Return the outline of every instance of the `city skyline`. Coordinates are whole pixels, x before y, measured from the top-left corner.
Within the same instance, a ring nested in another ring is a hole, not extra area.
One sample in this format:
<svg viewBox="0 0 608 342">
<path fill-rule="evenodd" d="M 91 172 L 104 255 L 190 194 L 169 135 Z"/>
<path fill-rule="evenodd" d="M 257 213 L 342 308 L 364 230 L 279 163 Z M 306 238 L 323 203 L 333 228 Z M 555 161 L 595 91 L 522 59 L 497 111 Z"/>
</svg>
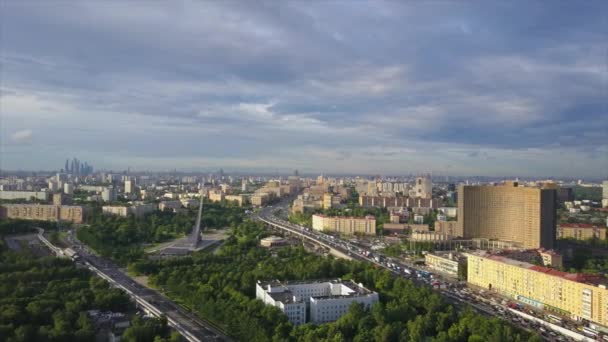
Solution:
<svg viewBox="0 0 608 342">
<path fill-rule="evenodd" d="M 78 4 L 2 3 L 0 18 L 0 166 L 3 170 L 60 170 L 66 153 L 84 157 L 99 169 L 178 170 L 216 169 L 269 171 L 298 169 L 306 173 L 399 174 L 432 173 L 446 175 L 606 178 L 608 167 L 608 99 L 608 87 L 606 2 L 591 2 L 553 6 L 527 2 L 402 4 L 396 3 L 314 3 L 305 6 L 291 1 L 282 5 L 214 2 L 171 4 L 150 4 L 145 7 L 115 2 Z"/>
</svg>

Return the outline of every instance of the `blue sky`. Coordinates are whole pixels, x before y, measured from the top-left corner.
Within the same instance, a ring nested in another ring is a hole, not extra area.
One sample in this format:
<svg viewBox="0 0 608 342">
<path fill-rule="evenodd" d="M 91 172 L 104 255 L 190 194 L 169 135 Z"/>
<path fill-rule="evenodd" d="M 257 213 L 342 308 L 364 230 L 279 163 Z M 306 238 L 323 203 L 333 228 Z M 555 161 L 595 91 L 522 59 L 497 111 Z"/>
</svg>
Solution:
<svg viewBox="0 0 608 342">
<path fill-rule="evenodd" d="M 117 2 L 5 1 L 0 3 L 0 167 L 4 169 L 60 169 L 66 157 L 74 156 L 100 167 L 117 169 L 194 170 L 222 167 L 227 170 L 299 170 L 307 172 L 390 174 L 429 172 L 433 174 L 603 177 L 608 176 L 608 4 L 604 1 L 568 2 L 458 2 L 336 1 L 263 3 L 218 1 L 194 2 Z"/>
</svg>

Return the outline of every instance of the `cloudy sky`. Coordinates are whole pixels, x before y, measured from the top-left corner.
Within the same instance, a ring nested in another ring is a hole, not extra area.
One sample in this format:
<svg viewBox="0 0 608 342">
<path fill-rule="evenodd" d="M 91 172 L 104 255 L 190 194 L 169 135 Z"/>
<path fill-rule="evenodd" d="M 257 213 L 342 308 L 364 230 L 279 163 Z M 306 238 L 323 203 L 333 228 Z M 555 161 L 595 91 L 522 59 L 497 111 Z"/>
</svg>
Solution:
<svg viewBox="0 0 608 342">
<path fill-rule="evenodd" d="M 295 169 L 306 172 L 392 174 L 430 172 L 434 174 L 604 177 L 608 175 L 608 3 L 604 1 L 567 2 L 499 1 L 402 2 L 392 1 L 243 2 L 222 1 L 170 2 L 112 2 L 13 1 L 0 1 L 0 168 L 5 169 L 60 169 L 66 157 L 77 157 L 104 169 L 200 170 L 207 169 L 281 171 Z"/>
</svg>

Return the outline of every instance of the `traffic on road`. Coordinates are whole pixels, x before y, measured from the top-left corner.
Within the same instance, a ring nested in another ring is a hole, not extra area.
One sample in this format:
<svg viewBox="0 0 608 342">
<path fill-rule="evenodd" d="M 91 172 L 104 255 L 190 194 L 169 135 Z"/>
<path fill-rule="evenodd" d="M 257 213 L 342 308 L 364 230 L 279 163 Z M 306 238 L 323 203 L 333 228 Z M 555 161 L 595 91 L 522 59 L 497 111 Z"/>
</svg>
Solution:
<svg viewBox="0 0 608 342">
<path fill-rule="evenodd" d="M 284 230 L 310 240 L 328 248 L 333 249 L 355 260 L 371 263 L 378 267 L 386 269 L 396 276 L 407 278 L 422 286 L 430 286 L 439 291 L 451 302 L 457 304 L 466 304 L 471 306 L 481 313 L 502 318 L 525 330 L 538 333 L 547 341 L 593 341 L 600 338 L 608 341 L 608 336 L 588 327 L 577 326 L 561 319 L 557 322 L 555 318 L 552 320 L 550 315 L 534 311 L 483 290 L 469 288 L 463 283 L 456 280 L 447 278 L 414 264 L 406 264 L 394 258 L 387 258 L 379 252 L 369 250 L 336 236 L 331 235 L 292 223 L 273 214 L 286 209 L 285 204 L 277 206 L 263 208 L 253 217 L 276 228 Z M 564 335 L 565 330 L 570 336 Z"/>
</svg>

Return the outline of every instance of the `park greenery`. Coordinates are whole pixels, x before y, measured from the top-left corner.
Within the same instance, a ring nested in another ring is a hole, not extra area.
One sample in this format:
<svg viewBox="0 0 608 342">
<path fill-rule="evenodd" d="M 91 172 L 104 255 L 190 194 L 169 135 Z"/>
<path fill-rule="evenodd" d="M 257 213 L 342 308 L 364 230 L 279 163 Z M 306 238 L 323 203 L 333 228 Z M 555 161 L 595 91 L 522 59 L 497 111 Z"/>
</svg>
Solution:
<svg viewBox="0 0 608 342">
<path fill-rule="evenodd" d="M 0 236 L 4 236 L 12 234 L 23 234 L 31 232 L 36 232 L 35 227 L 39 227 L 46 230 L 50 230 L 57 229 L 57 223 L 48 221 L 29 220 L 13 219 L 2 219 L 0 222 Z"/>
<path fill-rule="evenodd" d="M 36 257 L 29 248 L 25 248 L 17 252 L 11 250 L 5 245 L 4 238 L 8 235 L 31 233 L 34 226 L 43 226 L 46 230 L 54 227 L 54 223 L 6 219 L 0 221 L 0 341 L 94 341 L 97 332 L 92 321 L 87 314 L 87 310 L 95 310 L 119 312 L 131 315 L 135 308 L 133 304 L 122 290 L 111 288 L 106 281 L 95 276 L 86 269 L 76 267 L 71 260 L 52 257 Z M 155 341 L 180 341 L 179 335 L 169 333 L 165 319 L 143 319 L 137 316 L 123 333 L 123 340 L 132 342 Z"/>
<path fill-rule="evenodd" d="M 576 186 L 572 186 L 573 194 L 575 200 L 582 200 L 601 201 L 602 197 L 602 187 L 591 187 L 575 185 Z"/>
<path fill-rule="evenodd" d="M 167 241 L 184 236 L 190 232 L 196 221 L 197 209 L 190 209 L 175 213 L 168 211 L 157 211 L 141 217 L 130 216 L 124 217 L 113 215 L 105 215 L 98 211 L 92 213 L 87 220 L 87 225 L 78 229 L 77 234 L 78 238 L 103 256 L 111 258 L 122 264 L 134 261 L 142 257 L 144 253 L 144 246 Z M 241 222 L 242 218 L 242 209 L 238 207 L 209 202 L 204 204 L 202 219 L 202 226 L 206 229 L 216 229 L 233 226 Z"/>
<path fill-rule="evenodd" d="M 199 252 L 187 257 L 161 260 L 140 260 L 128 266 L 131 273 L 149 276 L 149 283 L 194 312 L 202 318 L 215 323 L 237 340 L 248 341 L 472 341 L 540 341 L 539 337 L 520 330 L 499 319 L 480 316 L 469 309 L 459 309 L 451 305 L 429 287 L 415 285 L 407 279 L 395 277 L 386 270 L 375 268 L 371 264 L 319 256 L 306 252 L 302 247 L 286 247 L 273 252 L 258 247 L 259 239 L 269 234 L 258 222 L 246 221 L 232 228 L 231 235 L 217 252 Z M 330 278 L 352 279 L 380 293 L 381 301 L 368 310 L 356 304 L 351 305 L 348 313 L 335 322 L 320 325 L 308 324 L 294 327 L 277 308 L 266 306 L 260 301 L 255 299 L 255 285 L 257 280 L 299 280 Z"/>
</svg>

